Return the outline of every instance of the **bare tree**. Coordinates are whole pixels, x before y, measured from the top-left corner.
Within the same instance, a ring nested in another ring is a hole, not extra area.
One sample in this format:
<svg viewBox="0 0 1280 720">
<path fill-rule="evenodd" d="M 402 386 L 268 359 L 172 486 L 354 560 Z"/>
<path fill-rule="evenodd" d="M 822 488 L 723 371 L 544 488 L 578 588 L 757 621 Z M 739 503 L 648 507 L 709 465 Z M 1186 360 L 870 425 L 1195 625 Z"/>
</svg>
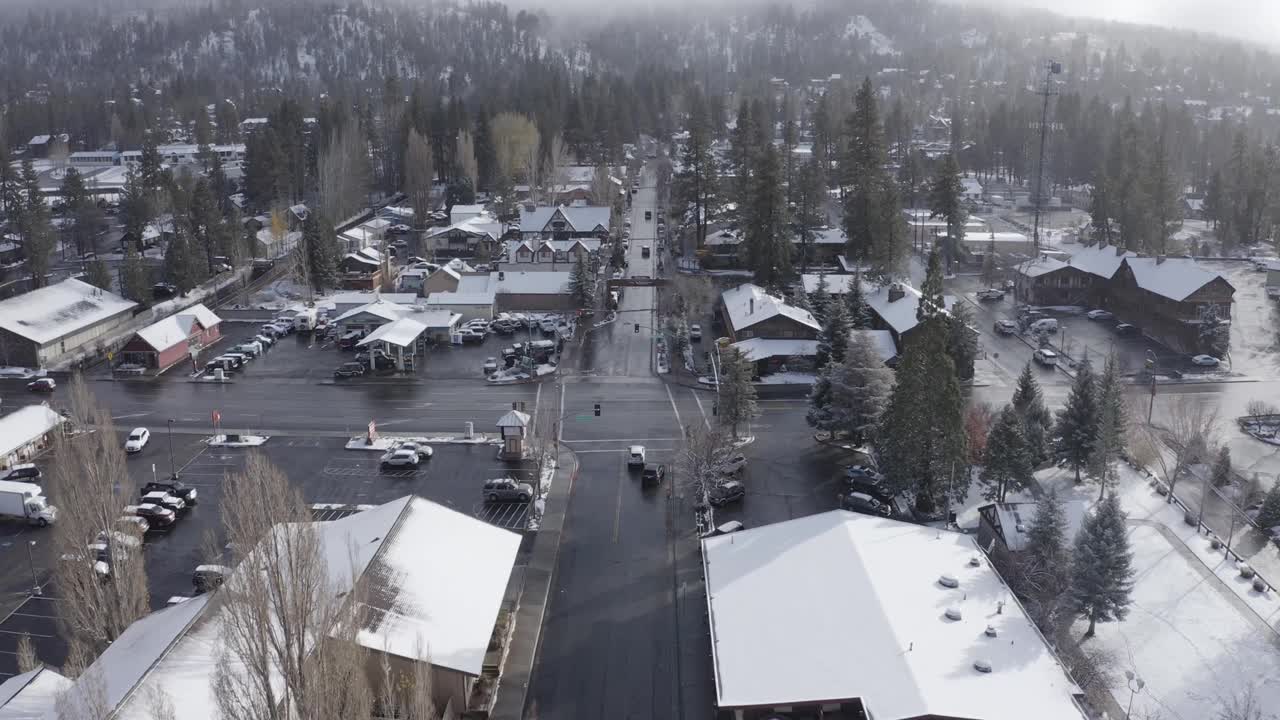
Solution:
<svg viewBox="0 0 1280 720">
<path fill-rule="evenodd" d="M 379 716 L 386 718 L 402 718 L 406 720 L 438 720 L 440 716 L 434 700 L 434 680 L 429 651 L 424 647 L 420 637 L 415 652 L 416 659 L 411 672 L 397 672 L 390 662 L 391 654 L 385 647 L 380 660 Z"/>
<path fill-rule="evenodd" d="M 370 173 L 370 163 L 366 141 L 357 121 L 351 118 L 335 134 L 327 147 L 320 155 L 318 163 L 318 182 L 322 208 L 327 215 L 340 221 L 351 216 L 366 203 Z"/>
<path fill-rule="evenodd" d="M 468 180 L 473 191 L 478 189 L 478 164 L 475 154 L 473 137 L 469 131 L 463 130 L 458 133 L 456 144 L 456 152 L 458 168 L 456 174 Z"/>
<path fill-rule="evenodd" d="M 547 196 L 553 204 L 557 201 L 560 193 L 564 191 L 567 180 L 567 175 L 564 169 L 571 163 L 562 135 L 556 134 L 551 139 L 547 147 L 546 171 L 543 181 L 547 188 Z"/>
<path fill-rule="evenodd" d="M 36 653 L 35 649 L 28 634 L 23 633 L 19 639 L 16 649 L 16 660 L 19 673 L 25 673 L 35 669 L 41 665 Z"/>
<path fill-rule="evenodd" d="M 407 140 L 406 165 L 404 172 L 404 189 L 413 207 L 415 215 L 415 223 L 420 226 L 425 225 L 429 214 L 433 209 L 431 205 L 431 193 L 434 182 L 433 154 L 428 140 L 415 129 L 410 129 Z"/>
<path fill-rule="evenodd" d="M 106 720 L 114 709 L 108 701 L 105 671 L 101 666 L 84 667 L 73 675 L 67 675 L 77 681 L 61 693 L 55 701 L 55 711 L 57 720 Z"/>
<path fill-rule="evenodd" d="M 1149 447 L 1139 451 L 1140 455 L 1151 458 L 1169 490 L 1170 502 L 1173 497 L 1176 484 L 1189 467 L 1203 459 L 1214 440 L 1217 417 L 1216 410 L 1195 398 L 1180 395 L 1172 404 L 1164 427 L 1150 426 L 1146 428 L 1144 441 Z"/>
<path fill-rule="evenodd" d="M 699 504 L 705 505 L 708 501 L 709 495 L 721 477 L 716 470 L 724 465 L 732 453 L 734 448 L 729 437 L 720 426 L 699 426 L 695 424 L 686 426 L 684 442 L 676 459 L 676 467 L 681 487 L 689 490 Z"/>
<path fill-rule="evenodd" d="M 64 602 L 59 603 L 59 620 L 73 644 L 79 642 L 90 657 L 105 647 L 132 623 L 149 612 L 149 595 L 140 538 L 117 525 L 123 506 L 136 499 L 136 491 L 125 466 L 123 452 L 113 432 L 110 410 L 98 407 L 82 378 L 75 376 L 70 384 L 71 415 L 80 428 L 98 428 L 56 440 L 50 482 L 54 496 L 59 499 L 59 517 L 54 526 L 55 557 L 64 558 L 55 565 L 54 577 Z M 105 544 L 104 559 L 100 563 L 96 546 Z"/>
<path fill-rule="evenodd" d="M 177 720 L 176 708 L 170 695 L 156 684 L 152 684 L 148 688 L 145 699 L 148 710 L 152 720 Z"/>
<path fill-rule="evenodd" d="M 343 588 L 330 576 L 326 550 L 297 489 L 291 487 L 285 475 L 259 454 L 249 456 L 244 472 L 225 481 L 222 505 L 224 525 L 237 567 L 219 591 L 222 648 L 212 677 L 219 710 L 226 720 L 281 720 L 294 717 L 325 719 L 368 718 L 373 701 L 364 676 L 365 653 L 355 641 L 359 625 L 360 587 Z M 272 683 L 278 675 L 283 684 Z"/>
<path fill-rule="evenodd" d="M 1270 711 L 1266 700 L 1258 697 L 1257 686 L 1255 682 L 1250 682 L 1243 690 L 1230 697 L 1220 700 L 1221 706 L 1214 720 L 1277 720 L 1277 715 Z"/>
<path fill-rule="evenodd" d="M 496 114 L 491 124 L 491 131 L 499 174 L 508 179 L 513 179 L 518 172 L 522 172 L 532 191 L 536 184 L 536 173 L 539 155 L 539 137 L 537 129 L 533 122 L 525 115 L 509 112 Z"/>
</svg>

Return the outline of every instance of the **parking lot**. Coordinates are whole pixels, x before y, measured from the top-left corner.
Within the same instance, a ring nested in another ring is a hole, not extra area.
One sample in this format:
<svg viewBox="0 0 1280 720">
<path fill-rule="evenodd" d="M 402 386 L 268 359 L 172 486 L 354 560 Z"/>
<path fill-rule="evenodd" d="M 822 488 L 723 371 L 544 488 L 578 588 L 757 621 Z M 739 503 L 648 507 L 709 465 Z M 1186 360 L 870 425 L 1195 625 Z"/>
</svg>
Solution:
<svg viewBox="0 0 1280 720">
<path fill-rule="evenodd" d="M 345 450 L 342 438 L 275 437 L 259 449 L 300 488 L 316 519 L 329 520 L 355 512 L 359 506 L 380 504 L 413 493 L 510 530 L 522 532 L 529 521 L 529 504 L 483 502 L 480 489 L 486 480 L 507 476 L 536 485 L 536 471 L 530 463 L 505 463 L 497 459 L 495 445 L 436 445 L 433 457 L 412 470 L 382 471 L 379 452 Z M 210 547 L 221 547 L 222 525 L 220 511 L 222 484 L 226 476 L 242 471 L 249 449 L 208 447 L 200 436 L 173 434 L 173 464 L 183 481 L 199 491 L 198 503 L 167 532 L 150 534 L 144 539 L 152 608 L 162 608 L 171 596 L 191 594 L 191 570 L 210 559 Z M 40 642 L 40 658 L 55 664 L 65 658 L 65 645 L 58 640 L 53 618 L 56 593 L 51 586 L 52 532 L 15 523 L 0 524 L 0 589 L 6 601 L 0 611 L 16 610 L 0 623 L 0 681 L 16 670 L 14 647 L 24 631 Z M 132 479 L 137 485 L 170 474 L 169 435 L 162 429 L 156 431 L 147 447 L 126 462 Z M 43 598 L 25 599 L 33 583 L 32 572 L 46 591 Z M 45 482 L 52 504 L 58 504 L 57 488 Z M 28 540 L 35 540 L 29 564 L 27 558 Z M 39 461 L 47 473 L 52 461 L 46 457 Z M 122 506 L 133 499 L 121 499 Z"/>
</svg>

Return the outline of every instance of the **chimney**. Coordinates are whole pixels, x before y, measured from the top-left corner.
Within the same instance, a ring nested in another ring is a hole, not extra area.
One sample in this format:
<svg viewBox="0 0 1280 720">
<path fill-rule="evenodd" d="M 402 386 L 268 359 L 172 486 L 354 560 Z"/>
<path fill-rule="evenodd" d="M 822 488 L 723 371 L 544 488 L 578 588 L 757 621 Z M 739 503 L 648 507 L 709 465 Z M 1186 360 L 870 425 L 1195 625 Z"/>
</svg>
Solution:
<svg viewBox="0 0 1280 720">
<path fill-rule="evenodd" d="M 1166 260 L 1166 256 L 1163 254 L 1158 254 L 1155 259 L 1157 266 L 1162 264 Z"/>
<path fill-rule="evenodd" d="M 1115 246 L 1115 253 L 1117 257 L 1123 257 L 1125 251 L 1123 246 Z"/>
<path fill-rule="evenodd" d="M 754 297 L 750 297 L 752 298 L 749 298 L 749 315 L 754 313 Z"/>
<path fill-rule="evenodd" d="M 502 282 L 505 278 L 505 272 L 499 269 L 498 274 L 498 280 Z"/>
<path fill-rule="evenodd" d="M 894 283 L 890 285 L 887 295 L 890 303 L 894 302 L 901 299 L 905 296 L 905 291 L 900 283 Z"/>
</svg>

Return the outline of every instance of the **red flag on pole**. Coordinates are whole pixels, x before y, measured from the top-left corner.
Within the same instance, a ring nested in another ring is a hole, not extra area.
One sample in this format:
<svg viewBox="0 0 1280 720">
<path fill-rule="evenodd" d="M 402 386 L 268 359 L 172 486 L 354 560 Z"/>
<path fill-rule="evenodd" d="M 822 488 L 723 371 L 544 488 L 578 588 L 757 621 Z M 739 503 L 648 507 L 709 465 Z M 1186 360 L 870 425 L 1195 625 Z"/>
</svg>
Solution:
<svg viewBox="0 0 1280 720">
<path fill-rule="evenodd" d="M 377 438 L 376 425 L 375 421 L 371 419 L 368 425 L 368 435 L 367 439 L 369 444 L 372 444 Z"/>
</svg>

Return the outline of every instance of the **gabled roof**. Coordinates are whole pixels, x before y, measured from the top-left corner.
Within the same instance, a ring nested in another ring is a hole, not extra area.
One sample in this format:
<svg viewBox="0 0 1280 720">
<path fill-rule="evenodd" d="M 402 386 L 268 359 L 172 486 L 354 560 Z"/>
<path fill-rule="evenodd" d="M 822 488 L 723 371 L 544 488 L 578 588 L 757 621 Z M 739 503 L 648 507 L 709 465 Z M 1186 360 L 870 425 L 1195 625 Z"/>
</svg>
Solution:
<svg viewBox="0 0 1280 720">
<path fill-rule="evenodd" d="M 1169 258 L 1162 260 L 1155 258 L 1140 258 L 1132 257 L 1123 261 L 1131 270 L 1138 286 L 1144 290 L 1175 301 L 1180 302 L 1210 283 L 1223 277 L 1219 274 L 1209 271 L 1197 265 L 1192 258 Z M 1234 292 L 1234 287 L 1224 279 L 1223 280 Z"/>
<path fill-rule="evenodd" d="M 547 206 L 536 207 L 531 211 L 521 208 L 519 224 L 523 232 L 543 232 L 557 215 L 563 218 L 570 232 L 590 232 L 597 229 L 608 230 L 611 216 L 611 208 L 606 206 L 563 206 Z"/>
<path fill-rule="evenodd" d="M 477 236 L 484 236 L 495 241 L 502 233 L 502 225 L 497 219 L 486 213 L 475 216 L 468 218 L 445 227 L 437 228 L 428 231 L 426 237 L 430 238 L 446 234 L 454 231 Z"/>
<path fill-rule="evenodd" d="M 0 720 L 42 720 L 50 708 L 54 707 L 60 694 L 72 685 L 72 681 L 51 668 L 42 666 L 27 672 L 12 677 L 0 684 Z"/>
<path fill-rule="evenodd" d="M 734 331 L 739 331 L 780 315 L 819 331 L 821 327 L 810 311 L 790 305 L 782 299 L 768 294 L 763 288 L 749 282 L 722 292 L 722 299 Z"/>
<path fill-rule="evenodd" d="M 1128 257 L 1136 257 L 1136 253 L 1114 246 L 1102 244 L 1096 244 L 1073 253 L 1068 262 L 1071 265 L 1103 279 L 1110 280 L 1115 274 L 1123 260 Z"/>
<path fill-rule="evenodd" d="M 718 705 L 723 708 L 782 705 L 859 698 L 876 718 L 956 717 L 989 720 L 1083 720 L 1073 696 L 1080 692 L 971 536 L 840 510 L 836 510 L 702 540 Z M 946 588 L 938 581 L 944 574 L 958 581 L 958 588 Z M 978 672 L 975 661 L 989 662 L 990 672 Z M 959 611 L 959 620 L 943 615 L 949 607 Z M 996 637 L 985 635 L 989 625 Z"/>
<path fill-rule="evenodd" d="M 1069 263 L 1047 256 L 1040 256 L 1035 259 L 1019 265 L 1015 268 L 1017 273 L 1030 278 L 1035 278 L 1068 267 L 1072 267 Z"/>
<path fill-rule="evenodd" d="M 61 425 L 64 420 L 62 416 L 44 403 L 20 407 L 0 417 L 0 457 L 4 457 Z"/>
<path fill-rule="evenodd" d="M 530 415 L 526 413 L 516 410 L 510 410 L 499 419 L 496 424 L 497 427 L 528 427 L 530 420 Z"/>
<path fill-rule="evenodd" d="M 77 279 L 69 279 L 41 288 L 0 301 L 0 328 L 42 345 L 92 326 L 97 323 L 135 308 L 137 304 L 111 292 L 102 290 Z"/>
<path fill-rule="evenodd" d="M 892 335 L 888 330 L 859 329 L 852 329 L 850 333 L 851 338 L 857 336 L 865 337 L 878 357 L 887 362 L 898 354 Z"/>
<path fill-rule="evenodd" d="M 158 352 L 165 350 L 188 339 L 194 331 L 197 325 L 206 330 L 221 323 L 221 319 L 202 304 L 197 304 L 159 321 L 137 332 L 137 336 Z"/>
<path fill-rule="evenodd" d="M 904 282 L 898 282 L 879 286 L 867 284 L 863 285 L 864 298 L 869 308 L 887 325 L 900 336 L 915 327 L 919 323 L 916 314 L 922 294 L 919 290 Z M 889 297 L 890 290 L 895 284 L 903 290 L 903 297 L 891 301 Z M 949 296 L 943 296 L 947 311 L 955 304 L 956 298 Z"/>
</svg>

